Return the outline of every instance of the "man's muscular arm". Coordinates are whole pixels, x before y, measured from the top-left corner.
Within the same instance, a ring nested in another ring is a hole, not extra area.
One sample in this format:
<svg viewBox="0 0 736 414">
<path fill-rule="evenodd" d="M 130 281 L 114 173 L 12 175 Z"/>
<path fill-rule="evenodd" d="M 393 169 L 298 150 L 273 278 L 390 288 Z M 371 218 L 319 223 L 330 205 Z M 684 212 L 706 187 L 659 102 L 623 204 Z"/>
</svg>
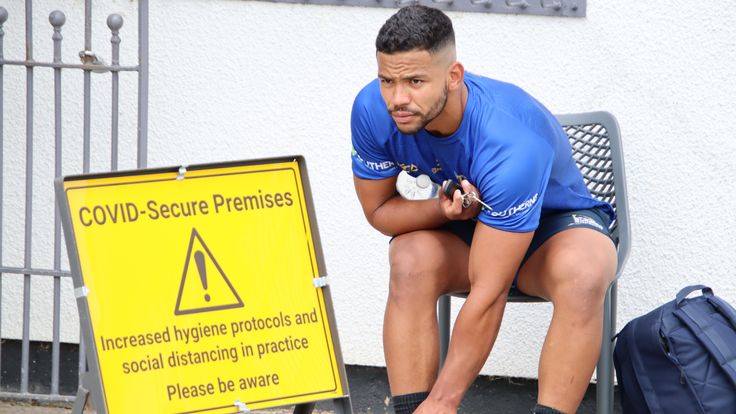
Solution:
<svg viewBox="0 0 736 414">
<path fill-rule="evenodd" d="M 428 398 L 415 413 L 420 414 L 455 413 L 464 394 L 481 369 L 487 358 L 498 334 L 507 298 L 507 293 L 534 232 L 516 233 L 503 231 L 478 223 L 476 228 L 470 253 L 469 266 L 471 291 L 462 307 L 455 324 L 446 362 Z"/>
<path fill-rule="evenodd" d="M 467 220 L 477 216 L 481 207 L 476 203 L 469 208 L 462 208 L 462 199 L 460 191 L 455 191 L 452 200 L 441 193 L 439 199 L 421 200 L 406 200 L 397 193 L 395 187 L 396 177 L 379 180 L 372 180 L 362 179 L 354 176 L 355 189 L 365 215 L 370 224 L 384 234 L 392 236 L 418 230 L 433 229 L 451 220 Z M 467 181 L 463 181 L 462 185 L 465 192 L 474 191 L 478 190 Z"/>
<path fill-rule="evenodd" d="M 422 229 L 428 229 L 437 227 L 448 221 L 437 199 L 423 200 L 406 200 L 397 193 L 395 187 L 397 177 L 393 177 L 381 180 L 366 180 L 354 176 L 355 189 L 368 222 L 375 228 L 384 234 L 391 236 Z"/>
</svg>

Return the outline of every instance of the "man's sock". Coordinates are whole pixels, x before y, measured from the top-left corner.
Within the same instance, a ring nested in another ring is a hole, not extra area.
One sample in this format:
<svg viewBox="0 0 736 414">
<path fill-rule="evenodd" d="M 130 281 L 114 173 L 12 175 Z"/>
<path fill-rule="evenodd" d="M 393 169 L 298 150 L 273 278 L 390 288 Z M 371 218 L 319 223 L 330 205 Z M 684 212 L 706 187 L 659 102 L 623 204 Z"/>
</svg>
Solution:
<svg viewBox="0 0 736 414">
<path fill-rule="evenodd" d="M 553 408 L 538 404 L 533 408 L 532 414 L 537 414 L 566 414 L 562 412 Z"/>
<path fill-rule="evenodd" d="M 398 395 L 392 397 L 392 402 L 395 414 L 410 414 L 414 412 L 428 396 L 430 394 L 427 392 L 419 392 L 417 393 Z"/>
</svg>

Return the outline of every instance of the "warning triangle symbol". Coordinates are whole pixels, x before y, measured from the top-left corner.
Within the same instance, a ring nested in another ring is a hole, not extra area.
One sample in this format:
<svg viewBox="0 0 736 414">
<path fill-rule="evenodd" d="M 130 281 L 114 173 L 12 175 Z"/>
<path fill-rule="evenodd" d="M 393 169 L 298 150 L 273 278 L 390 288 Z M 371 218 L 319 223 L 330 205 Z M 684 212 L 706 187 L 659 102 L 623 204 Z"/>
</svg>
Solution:
<svg viewBox="0 0 736 414">
<path fill-rule="evenodd" d="M 175 315 L 198 313 L 242 307 L 245 305 L 235 290 L 222 269 L 198 232 L 194 227 L 191 234 L 175 310 Z"/>
</svg>

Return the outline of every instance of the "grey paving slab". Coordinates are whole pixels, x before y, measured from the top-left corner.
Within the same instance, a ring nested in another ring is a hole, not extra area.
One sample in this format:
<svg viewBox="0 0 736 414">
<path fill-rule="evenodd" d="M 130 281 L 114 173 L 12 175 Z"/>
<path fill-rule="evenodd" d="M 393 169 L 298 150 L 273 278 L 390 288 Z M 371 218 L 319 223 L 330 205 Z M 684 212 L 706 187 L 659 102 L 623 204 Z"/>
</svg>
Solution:
<svg viewBox="0 0 736 414">
<path fill-rule="evenodd" d="M 41 406 L 23 403 L 7 401 L 0 401 L 0 414 L 71 414 L 71 408 L 59 407 L 53 407 Z M 254 414 L 292 414 L 292 409 L 271 409 L 269 410 L 254 411 Z M 312 414 L 331 414 L 331 411 L 321 411 L 315 410 Z M 92 410 L 86 410 L 84 414 L 93 414 L 96 412 Z"/>
</svg>

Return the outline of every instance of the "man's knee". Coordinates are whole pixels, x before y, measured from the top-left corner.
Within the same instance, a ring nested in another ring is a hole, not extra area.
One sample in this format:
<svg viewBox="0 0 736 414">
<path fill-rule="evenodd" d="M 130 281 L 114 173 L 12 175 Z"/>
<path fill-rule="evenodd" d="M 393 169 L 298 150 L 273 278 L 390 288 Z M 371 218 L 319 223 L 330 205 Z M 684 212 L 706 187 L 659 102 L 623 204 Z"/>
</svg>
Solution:
<svg viewBox="0 0 736 414">
<path fill-rule="evenodd" d="M 596 314 L 602 309 L 603 303 L 607 290 L 615 275 L 615 269 L 603 258 L 582 258 L 578 255 L 564 253 L 557 257 L 552 276 L 555 282 L 552 297 L 552 301 L 556 307 L 562 307 L 578 313 L 583 317 Z"/>
<path fill-rule="evenodd" d="M 399 236 L 392 241 L 389 254 L 390 264 L 390 277 L 389 300 L 402 302 L 413 301 L 436 301 L 440 294 L 439 281 L 441 277 L 441 270 L 434 260 L 427 260 L 431 253 L 424 237 L 419 233 L 411 233 Z"/>
</svg>

